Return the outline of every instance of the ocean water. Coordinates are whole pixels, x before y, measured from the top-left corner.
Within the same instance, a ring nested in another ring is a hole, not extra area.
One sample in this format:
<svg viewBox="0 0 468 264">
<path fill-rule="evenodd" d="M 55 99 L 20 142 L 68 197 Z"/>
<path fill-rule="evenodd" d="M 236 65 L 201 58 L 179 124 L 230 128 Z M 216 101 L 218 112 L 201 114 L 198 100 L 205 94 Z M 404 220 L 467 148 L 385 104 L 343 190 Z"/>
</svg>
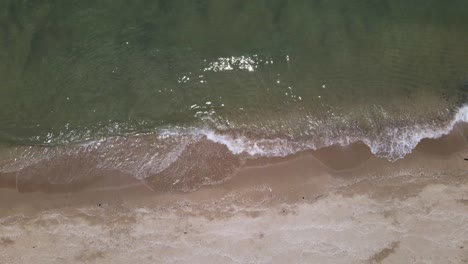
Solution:
<svg viewBox="0 0 468 264">
<path fill-rule="evenodd" d="M 439 137 L 450 132 L 457 122 L 467 122 L 468 59 L 468 2 L 464 0 L 443 1 L 365 0 L 350 1 L 336 0 L 293 1 L 281 0 L 238 1 L 222 0 L 97 1 L 25 1 L 1 0 L 0 5 L 0 116 L 1 172 L 11 172 L 27 168 L 42 161 L 60 160 L 63 156 L 89 155 L 93 157 L 92 167 L 117 169 L 141 178 L 167 171 L 176 160 L 185 159 L 184 163 L 166 174 L 197 174 L 189 164 L 199 157 L 224 164 L 213 173 L 229 171 L 240 164 L 239 158 L 262 156 L 286 156 L 303 150 L 318 149 L 335 144 L 347 145 L 359 141 L 365 142 L 374 154 L 392 161 L 408 155 L 422 139 Z"/>
</svg>

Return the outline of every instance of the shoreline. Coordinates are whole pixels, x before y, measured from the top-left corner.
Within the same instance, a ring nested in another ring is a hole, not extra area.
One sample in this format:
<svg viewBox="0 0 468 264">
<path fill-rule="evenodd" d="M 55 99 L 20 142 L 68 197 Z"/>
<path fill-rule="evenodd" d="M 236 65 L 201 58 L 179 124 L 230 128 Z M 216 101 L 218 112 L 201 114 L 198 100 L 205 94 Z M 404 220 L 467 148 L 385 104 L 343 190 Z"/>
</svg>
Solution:
<svg viewBox="0 0 468 264">
<path fill-rule="evenodd" d="M 423 139 L 415 148 L 413 152 L 398 160 L 392 162 L 371 153 L 370 147 L 362 142 L 357 142 L 346 146 L 334 145 L 314 150 L 307 150 L 283 157 L 246 157 L 242 155 L 234 155 L 228 151 L 224 145 L 211 143 L 200 148 L 200 144 L 196 143 L 187 147 L 177 158 L 177 160 L 161 171 L 148 174 L 148 177 L 140 179 L 130 173 L 135 169 L 127 171 L 118 166 L 114 169 L 100 166 L 100 157 L 92 153 L 71 153 L 66 152 L 55 157 L 39 160 L 21 169 L 8 172 L 0 171 L 0 189 L 14 189 L 21 193 L 35 192 L 54 193 L 73 193 L 91 189 L 124 189 L 129 186 L 136 186 L 141 185 L 156 193 L 173 192 L 190 192 L 206 186 L 222 184 L 234 180 L 245 171 L 254 168 L 266 168 L 302 159 L 309 159 L 309 164 L 297 166 L 309 170 L 310 174 L 319 173 L 328 173 L 333 176 L 376 173 L 381 175 L 390 174 L 402 166 L 407 168 L 417 166 L 409 164 L 425 158 L 431 159 L 454 160 L 438 167 L 431 165 L 431 170 L 438 170 L 444 172 L 449 172 L 458 169 L 464 171 L 467 155 L 460 156 L 468 147 L 468 124 L 459 124 L 448 134 L 436 139 Z M 146 167 L 146 164 L 138 165 L 137 160 L 129 165 Z M 459 153 L 458 159 L 464 162 L 458 163 L 453 157 Z"/>
<path fill-rule="evenodd" d="M 140 181 L 123 174 L 106 174 L 86 185 L 76 185 L 60 191 L 54 186 L 47 192 L 49 185 L 38 180 L 43 191 L 19 192 L 14 188 L 0 188 L 0 258 L 11 264 L 37 261 L 44 263 L 127 263 L 132 260 L 141 263 L 208 263 L 281 263 L 285 261 L 317 263 L 401 263 L 407 260 L 458 263 L 468 260 L 468 240 L 465 235 L 468 230 L 468 167 L 468 149 L 463 130 L 458 130 L 437 140 L 425 140 L 410 155 L 393 163 L 372 155 L 368 147 L 361 143 L 346 147 L 334 146 L 316 151 L 306 151 L 284 158 L 249 160 L 230 177 L 217 184 L 201 185 L 193 191 L 186 192 L 156 185 L 150 181 Z M 357 240 L 362 245 L 354 247 Z M 67 245 L 60 244 L 66 238 Z"/>
</svg>

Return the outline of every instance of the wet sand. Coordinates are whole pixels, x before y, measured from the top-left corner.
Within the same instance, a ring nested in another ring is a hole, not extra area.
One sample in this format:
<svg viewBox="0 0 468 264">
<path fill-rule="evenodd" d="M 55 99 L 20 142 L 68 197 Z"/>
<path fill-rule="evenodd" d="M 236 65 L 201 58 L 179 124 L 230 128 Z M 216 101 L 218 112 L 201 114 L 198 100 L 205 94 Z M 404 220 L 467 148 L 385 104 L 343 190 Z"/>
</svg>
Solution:
<svg viewBox="0 0 468 264">
<path fill-rule="evenodd" d="M 424 140 L 411 155 L 392 163 L 374 156 L 364 144 L 359 143 L 346 147 L 335 146 L 317 151 L 308 151 L 284 158 L 252 160 L 244 164 L 228 179 L 221 183 L 203 186 L 192 192 L 173 191 L 166 185 L 157 185 L 152 181 L 140 181 L 126 175 L 110 172 L 83 184 L 72 182 L 63 190 L 42 180 L 23 184 L 19 190 L 16 177 L 9 174 L 1 174 L 2 188 L 0 192 L 0 263 L 255 263 L 468 263 L 468 160 L 468 150 L 463 130 L 459 130 L 438 140 Z"/>
</svg>

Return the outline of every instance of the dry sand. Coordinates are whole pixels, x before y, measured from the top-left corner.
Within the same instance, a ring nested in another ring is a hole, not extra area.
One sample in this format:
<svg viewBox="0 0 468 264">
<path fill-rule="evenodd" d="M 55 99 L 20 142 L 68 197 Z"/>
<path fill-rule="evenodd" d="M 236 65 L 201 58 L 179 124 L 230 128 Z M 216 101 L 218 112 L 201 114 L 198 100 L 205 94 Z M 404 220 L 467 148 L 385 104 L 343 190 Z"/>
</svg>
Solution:
<svg viewBox="0 0 468 264">
<path fill-rule="evenodd" d="M 160 189 L 150 181 L 142 182 L 125 176 L 110 173 L 83 186 L 78 184 L 61 191 L 46 185 L 32 188 L 43 192 L 18 192 L 17 178 L 9 174 L 0 175 L 4 188 L 0 190 L 0 263 L 248 263 L 468 263 L 468 160 L 468 149 L 463 135 L 455 133 L 441 139 L 424 141 L 411 155 L 394 163 L 372 156 L 367 147 L 360 143 L 347 147 L 332 147 L 318 151 L 301 153 L 291 157 L 278 159 L 259 159 L 246 163 L 228 181 L 189 192 L 168 191 L 164 188 Z"/>
</svg>

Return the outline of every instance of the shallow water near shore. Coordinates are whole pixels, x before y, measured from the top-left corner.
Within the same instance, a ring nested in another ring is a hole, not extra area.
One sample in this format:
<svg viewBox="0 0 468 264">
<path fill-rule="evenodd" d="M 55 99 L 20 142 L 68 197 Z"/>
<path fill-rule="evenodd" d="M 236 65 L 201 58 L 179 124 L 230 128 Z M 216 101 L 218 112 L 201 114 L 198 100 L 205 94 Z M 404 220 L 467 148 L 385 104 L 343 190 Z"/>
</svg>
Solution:
<svg viewBox="0 0 468 264">
<path fill-rule="evenodd" d="M 266 139 L 286 137 L 300 140 L 314 138 L 332 142 L 342 135 L 353 137 L 357 132 L 368 138 L 379 137 L 392 129 L 400 130 L 410 126 L 443 126 L 465 102 L 468 79 L 468 50 L 464 44 L 468 41 L 464 1 L 430 2 L 387 1 L 348 3 L 344 1 L 276 1 L 241 1 L 159 1 L 149 4 L 145 1 L 137 1 L 129 8 L 123 1 L 104 4 L 86 3 L 65 5 L 58 1 L 43 3 L 3 1 L 1 54 L 2 58 L 1 83 L 0 140 L 6 144 L 61 145 L 122 135 L 159 132 L 166 129 L 207 129 L 229 133 L 247 134 Z M 394 144 L 383 139 L 379 144 Z"/>
</svg>

